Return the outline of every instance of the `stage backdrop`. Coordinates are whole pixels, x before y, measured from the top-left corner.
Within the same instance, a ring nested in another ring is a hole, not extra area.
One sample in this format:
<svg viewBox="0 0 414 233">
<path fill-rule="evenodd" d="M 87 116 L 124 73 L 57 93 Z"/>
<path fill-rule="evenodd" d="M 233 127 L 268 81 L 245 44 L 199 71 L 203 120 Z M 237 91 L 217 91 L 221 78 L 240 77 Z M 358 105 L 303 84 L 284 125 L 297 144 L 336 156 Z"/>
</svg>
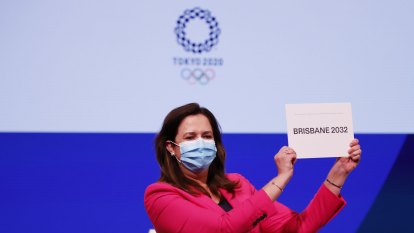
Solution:
<svg viewBox="0 0 414 233">
<path fill-rule="evenodd" d="M 7 1 L 0 4 L 0 232 L 148 232 L 152 227 L 143 205 L 143 194 L 146 186 L 157 180 L 160 172 L 155 160 L 153 141 L 165 115 L 173 108 L 191 102 L 197 102 L 211 110 L 221 123 L 228 157 L 226 171 L 242 173 L 259 189 L 277 173 L 272 157 L 287 141 L 284 108 L 285 103 L 352 102 L 355 130 L 364 151 L 361 165 L 350 177 L 342 192 L 348 203 L 345 208 L 322 232 L 388 231 L 397 229 L 408 230 L 408 221 L 402 221 L 414 204 L 408 197 L 414 194 L 411 179 L 413 175 L 408 165 L 413 159 L 414 107 L 414 62 L 413 1 L 359 1 L 335 2 L 318 0 L 285 2 L 275 1 L 148 1 L 54 1 L 40 0 L 36 1 Z M 297 162 L 294 177 L 279 200 L 298 212 L 305 207 L 325 177 L 335 159 L 310 159 Z"/>
</svg>

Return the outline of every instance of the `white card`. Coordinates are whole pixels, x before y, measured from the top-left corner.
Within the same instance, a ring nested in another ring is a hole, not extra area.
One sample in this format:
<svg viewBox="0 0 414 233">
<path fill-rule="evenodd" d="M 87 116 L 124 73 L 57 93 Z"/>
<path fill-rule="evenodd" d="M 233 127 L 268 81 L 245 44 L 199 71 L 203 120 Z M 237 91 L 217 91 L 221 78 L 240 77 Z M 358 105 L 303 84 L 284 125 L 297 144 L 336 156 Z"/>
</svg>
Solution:
<svg viewBox="0 0 414 233">
<path fill-rule="evenodd" d="M 350 143 L 354 138 L 354 133 L 352 119 L 352 111 L 350 103 L 321 103 L 319 104 L 286 104 L 286 108 L 287 130 L 289 147 L 293 148 L 297 154 L 297 158 L 311 158 L 334 157 L 347 157 Z"/>
</svg>

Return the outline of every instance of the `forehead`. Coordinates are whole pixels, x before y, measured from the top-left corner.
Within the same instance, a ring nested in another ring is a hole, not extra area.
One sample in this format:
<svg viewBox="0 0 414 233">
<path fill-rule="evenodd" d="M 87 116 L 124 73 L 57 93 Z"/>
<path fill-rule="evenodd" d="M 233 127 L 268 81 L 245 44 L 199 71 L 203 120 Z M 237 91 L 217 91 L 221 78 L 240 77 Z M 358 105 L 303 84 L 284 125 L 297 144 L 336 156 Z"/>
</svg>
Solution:
<svg viewBox="0 0 414 233">
<path fill-rule="evenodd" d="M 179 126 L 177 134 L 179 135 L 182 134 L 190 132 L 194 132 L 198 133 L 199 132 L 212 131 L 212 128 L 210 123 L 207 117 L 201 114 L 196 114 L 198 115 L 192 115 L 188 116 L 183 120 Z"/>
</svg>

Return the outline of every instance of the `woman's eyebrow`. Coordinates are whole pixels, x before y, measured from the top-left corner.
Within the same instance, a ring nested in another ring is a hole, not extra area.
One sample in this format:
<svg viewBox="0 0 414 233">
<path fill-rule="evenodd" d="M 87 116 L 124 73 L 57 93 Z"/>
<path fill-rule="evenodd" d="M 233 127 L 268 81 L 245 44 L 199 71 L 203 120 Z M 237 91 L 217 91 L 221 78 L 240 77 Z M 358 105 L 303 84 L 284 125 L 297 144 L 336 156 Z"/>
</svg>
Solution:
<svg viewBox="0 0 414 233">
<path fill-rule="evenodd" d="M 191 132 L 186 132 L 182 135 L 185 136 L 190 136 L 196 134 L 194 131 L 189 131 Z"/>
</svg>

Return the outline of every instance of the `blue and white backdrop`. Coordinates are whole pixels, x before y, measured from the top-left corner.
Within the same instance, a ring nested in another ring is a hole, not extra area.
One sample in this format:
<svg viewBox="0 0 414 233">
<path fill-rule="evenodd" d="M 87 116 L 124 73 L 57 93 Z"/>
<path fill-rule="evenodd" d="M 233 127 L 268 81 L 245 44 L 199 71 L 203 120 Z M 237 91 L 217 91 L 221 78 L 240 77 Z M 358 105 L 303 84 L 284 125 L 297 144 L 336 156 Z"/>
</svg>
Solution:
<svg viewBox="0 0 414 233">
<path fill-rule="evenodd" d="M 349 204 L 322 232 L 386 232 L 410 229 L 408 216 L 414 205 L 411 199 L 414 194 L 412 165 L 414 153 L 414 59 L 413 2 L 408 0 L 380 1 L 260 1 L 134 1 L 130 0 L 110 1 L 24 1 L 17 1 L 1 1 L 0 6 L 0 232 L 148 232 L 152 227 L 143 205 L 143 193 L 147 185 L 157 180 L 159 173 L 155 159 L 153 141 L 165 115 L 173 108 L 191 102 L 197 102 L 213 111 L 221 124 L 228 156 L 226 171 L 243 173 L 258 189 L 277 173 L 272 157 L 281 146 L 287 144 L 284 110 L 285 103 L 352 102 L 355 129 L 364 151 L 362 162 L 346 183 L 342 193 Z M 305 207 L 325 177 L 335 159 L 310 159 L 297 162 L 294 177 L 279 200 L 298 212 Z"/>
</svg>

